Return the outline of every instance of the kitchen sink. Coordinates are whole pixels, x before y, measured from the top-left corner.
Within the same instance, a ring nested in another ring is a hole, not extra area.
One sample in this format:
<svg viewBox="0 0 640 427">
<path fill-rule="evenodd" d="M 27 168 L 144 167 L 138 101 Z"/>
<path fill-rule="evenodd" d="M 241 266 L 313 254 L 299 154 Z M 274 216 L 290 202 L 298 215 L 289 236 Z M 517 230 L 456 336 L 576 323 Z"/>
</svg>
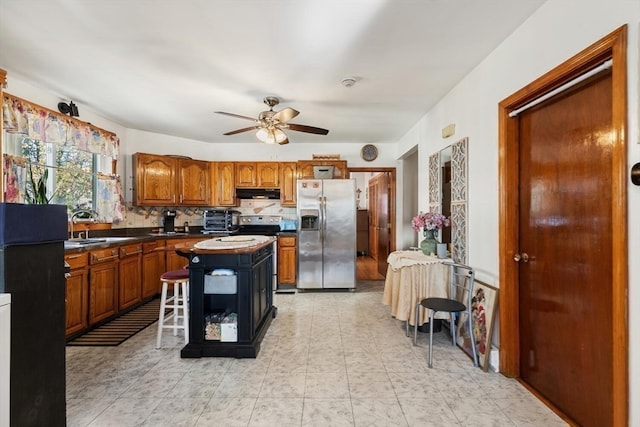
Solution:
<svg viewBox="0 0 640 427">
<path fill-rule="evenodd" d="M 65 241 L 65 246 L 82 246 L 92 244 L 108 242 L 106 238 L 89 238 L 87 239 L 73 239 Z"/>
<path fill-rule="evenodd" d="M 106 237 L 101 239 L 107 242 L 118 242 L 130 240 L 135 239 L 135 237 Z"/>
<path fill-rule="evenodd" d="M 93 244 L 104 243 L 115 243 L 130 240 L 135 238 L 132 237 L 106 237 L 102 238 L 76 238 L 64 241 L 65 247 L 76 247 L 89 245 Z"/>
</svg>

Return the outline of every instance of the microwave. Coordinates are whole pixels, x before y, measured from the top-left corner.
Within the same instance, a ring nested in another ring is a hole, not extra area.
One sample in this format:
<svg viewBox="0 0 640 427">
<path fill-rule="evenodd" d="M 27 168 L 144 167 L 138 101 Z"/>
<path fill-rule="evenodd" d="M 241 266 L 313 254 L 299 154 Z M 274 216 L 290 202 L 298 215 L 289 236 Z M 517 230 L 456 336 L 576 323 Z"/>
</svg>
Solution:
<svg viewBox="0 0 640 427">
<path fill-rule="evenodd" d="M 239 211 L 224 209 L 210 209 L 204 211 L 203 227 L 205 232 L 234 232 L 238 230 L 239 226 L 239 219 L 240 213 Z"/>
</svg>

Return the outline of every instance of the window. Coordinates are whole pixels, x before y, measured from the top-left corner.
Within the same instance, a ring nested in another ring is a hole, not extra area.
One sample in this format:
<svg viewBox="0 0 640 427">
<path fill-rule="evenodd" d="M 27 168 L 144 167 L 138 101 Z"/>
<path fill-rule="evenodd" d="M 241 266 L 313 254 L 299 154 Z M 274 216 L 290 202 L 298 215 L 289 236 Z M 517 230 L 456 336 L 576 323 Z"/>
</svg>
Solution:
<svg viewBox="0 0 640 427">
<path fill-rule="evenodd" d="M 80 208 L 98 210 L 97 202 L 98 182 L 101 175 L 107 176 L 112 174 L 112 158 L 80 150 L 70 145 L 62 145 L 45 142 L 26 137 L 19 134 L 5 134 L 5 153 L 17 157 L 25 159 L 26 164 L 27 182 L 29 182 L 28 174 L 31 169 L 35 180 L 40 179 L 46 168 L 48 172 L 46 185 L 47 189 L 47 195 L 53 203 L 66 205 L 70 211 Z"/>
<path fill-rule="evenodd" d="M 24 203 L 26 190 L 31 171 L 35 180 L 44 179 L 44 191 L 38 191 L 42 197 L 53 203 L 64 204 L 71 210 L 81 207 L 96 210 L 100 222 L 121 222 L 124 218 L 123 194 L 120 178 L 116 173 L 116 162 L 119 156 L 119 139 L 115 134 L 79 120 L 74 119 L 5 93 L 2 97 L 3 146 L 4 178 L 4 201 L 11 203 Z"/>
</svg>

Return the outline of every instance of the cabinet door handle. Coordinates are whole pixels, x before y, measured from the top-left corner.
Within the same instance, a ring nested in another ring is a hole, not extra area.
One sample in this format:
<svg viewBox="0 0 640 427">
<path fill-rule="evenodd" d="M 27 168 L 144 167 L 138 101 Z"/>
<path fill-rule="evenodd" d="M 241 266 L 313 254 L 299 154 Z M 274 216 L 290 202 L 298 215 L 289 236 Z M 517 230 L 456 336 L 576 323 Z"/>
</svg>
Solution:
<svg viewBox="0 0 640 427">
<path fill-rule="evenodd" d="M 116 254 L 114 255 L 112 251 L 112 255 L 107 257 L 101 258 L 94 254 L 93 257 L 93 261 L 96 262 L 102 262 L 112 260 L 114 260 L 118 258 L 118 255 Z"/>
</svg>

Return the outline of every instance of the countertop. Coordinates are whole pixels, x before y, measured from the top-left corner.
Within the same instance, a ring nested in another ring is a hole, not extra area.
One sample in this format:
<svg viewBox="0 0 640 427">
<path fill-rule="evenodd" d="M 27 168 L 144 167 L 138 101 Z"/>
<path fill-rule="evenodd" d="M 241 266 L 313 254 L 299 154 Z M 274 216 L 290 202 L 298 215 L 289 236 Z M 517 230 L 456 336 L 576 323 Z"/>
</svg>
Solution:
<svg viewBox="0 0 640 427">
<path fill-rule="evenodd" d="M 197 243 L 187 243 L 175 245 L 175 250 L 180 253 L 189 254 L 235 254 L 252 253 L 271 244 L 276 241 L 276 237 L 262 236 L 258 236 L 264 238 L 259 240 L 246 242 L 241 246 L 239 244 L 226 246 L 222 245 L 212 245 L 209 247 L 196 247 Z M 209 239 L 215 241 L 219 241 L 219 238 Z"/>
<path fill-rule="evenodd" d="M 88 240 L 104 240 L 94 243 L 89 243 L 80 245 L 74 244 L 70 240 L 65 241 L 65 253 L 76 253 L 125 245 L 137 243 L 151 242 L 160 239 L 191 239 L 198 238 L 204 240 L 211 238 L 211 236 L 200 233 L 177 233 L 173 234 L 159 233 L 149 233 L 133 236 L 91 236 Z"/>
<path fill-rule="evenodd" d="M 129 244 L 149 242 L 161 239 L 169 239 L 173 240 L 180 239 L 199 239 L 204 240 L 222 237 L 218 235 L 204 234 L 198 231 L 187 233 L 161 233 L 153 232 L 130 235 L 124 229 L 120 235 L 101 236 L 99 235 L 91 235 L 88 240 L 104 240 L 97 242 L 78 245 L 71 243 L 69 240 L 65 241 L 65 253 L 77 253 L 120 246 Z M 277 233 L 277 236 L 297 236 L 297 230 L 284 230 Z M 164 248 L 168 250 L 172 250 L 173 246 Z"/>
</svg>

